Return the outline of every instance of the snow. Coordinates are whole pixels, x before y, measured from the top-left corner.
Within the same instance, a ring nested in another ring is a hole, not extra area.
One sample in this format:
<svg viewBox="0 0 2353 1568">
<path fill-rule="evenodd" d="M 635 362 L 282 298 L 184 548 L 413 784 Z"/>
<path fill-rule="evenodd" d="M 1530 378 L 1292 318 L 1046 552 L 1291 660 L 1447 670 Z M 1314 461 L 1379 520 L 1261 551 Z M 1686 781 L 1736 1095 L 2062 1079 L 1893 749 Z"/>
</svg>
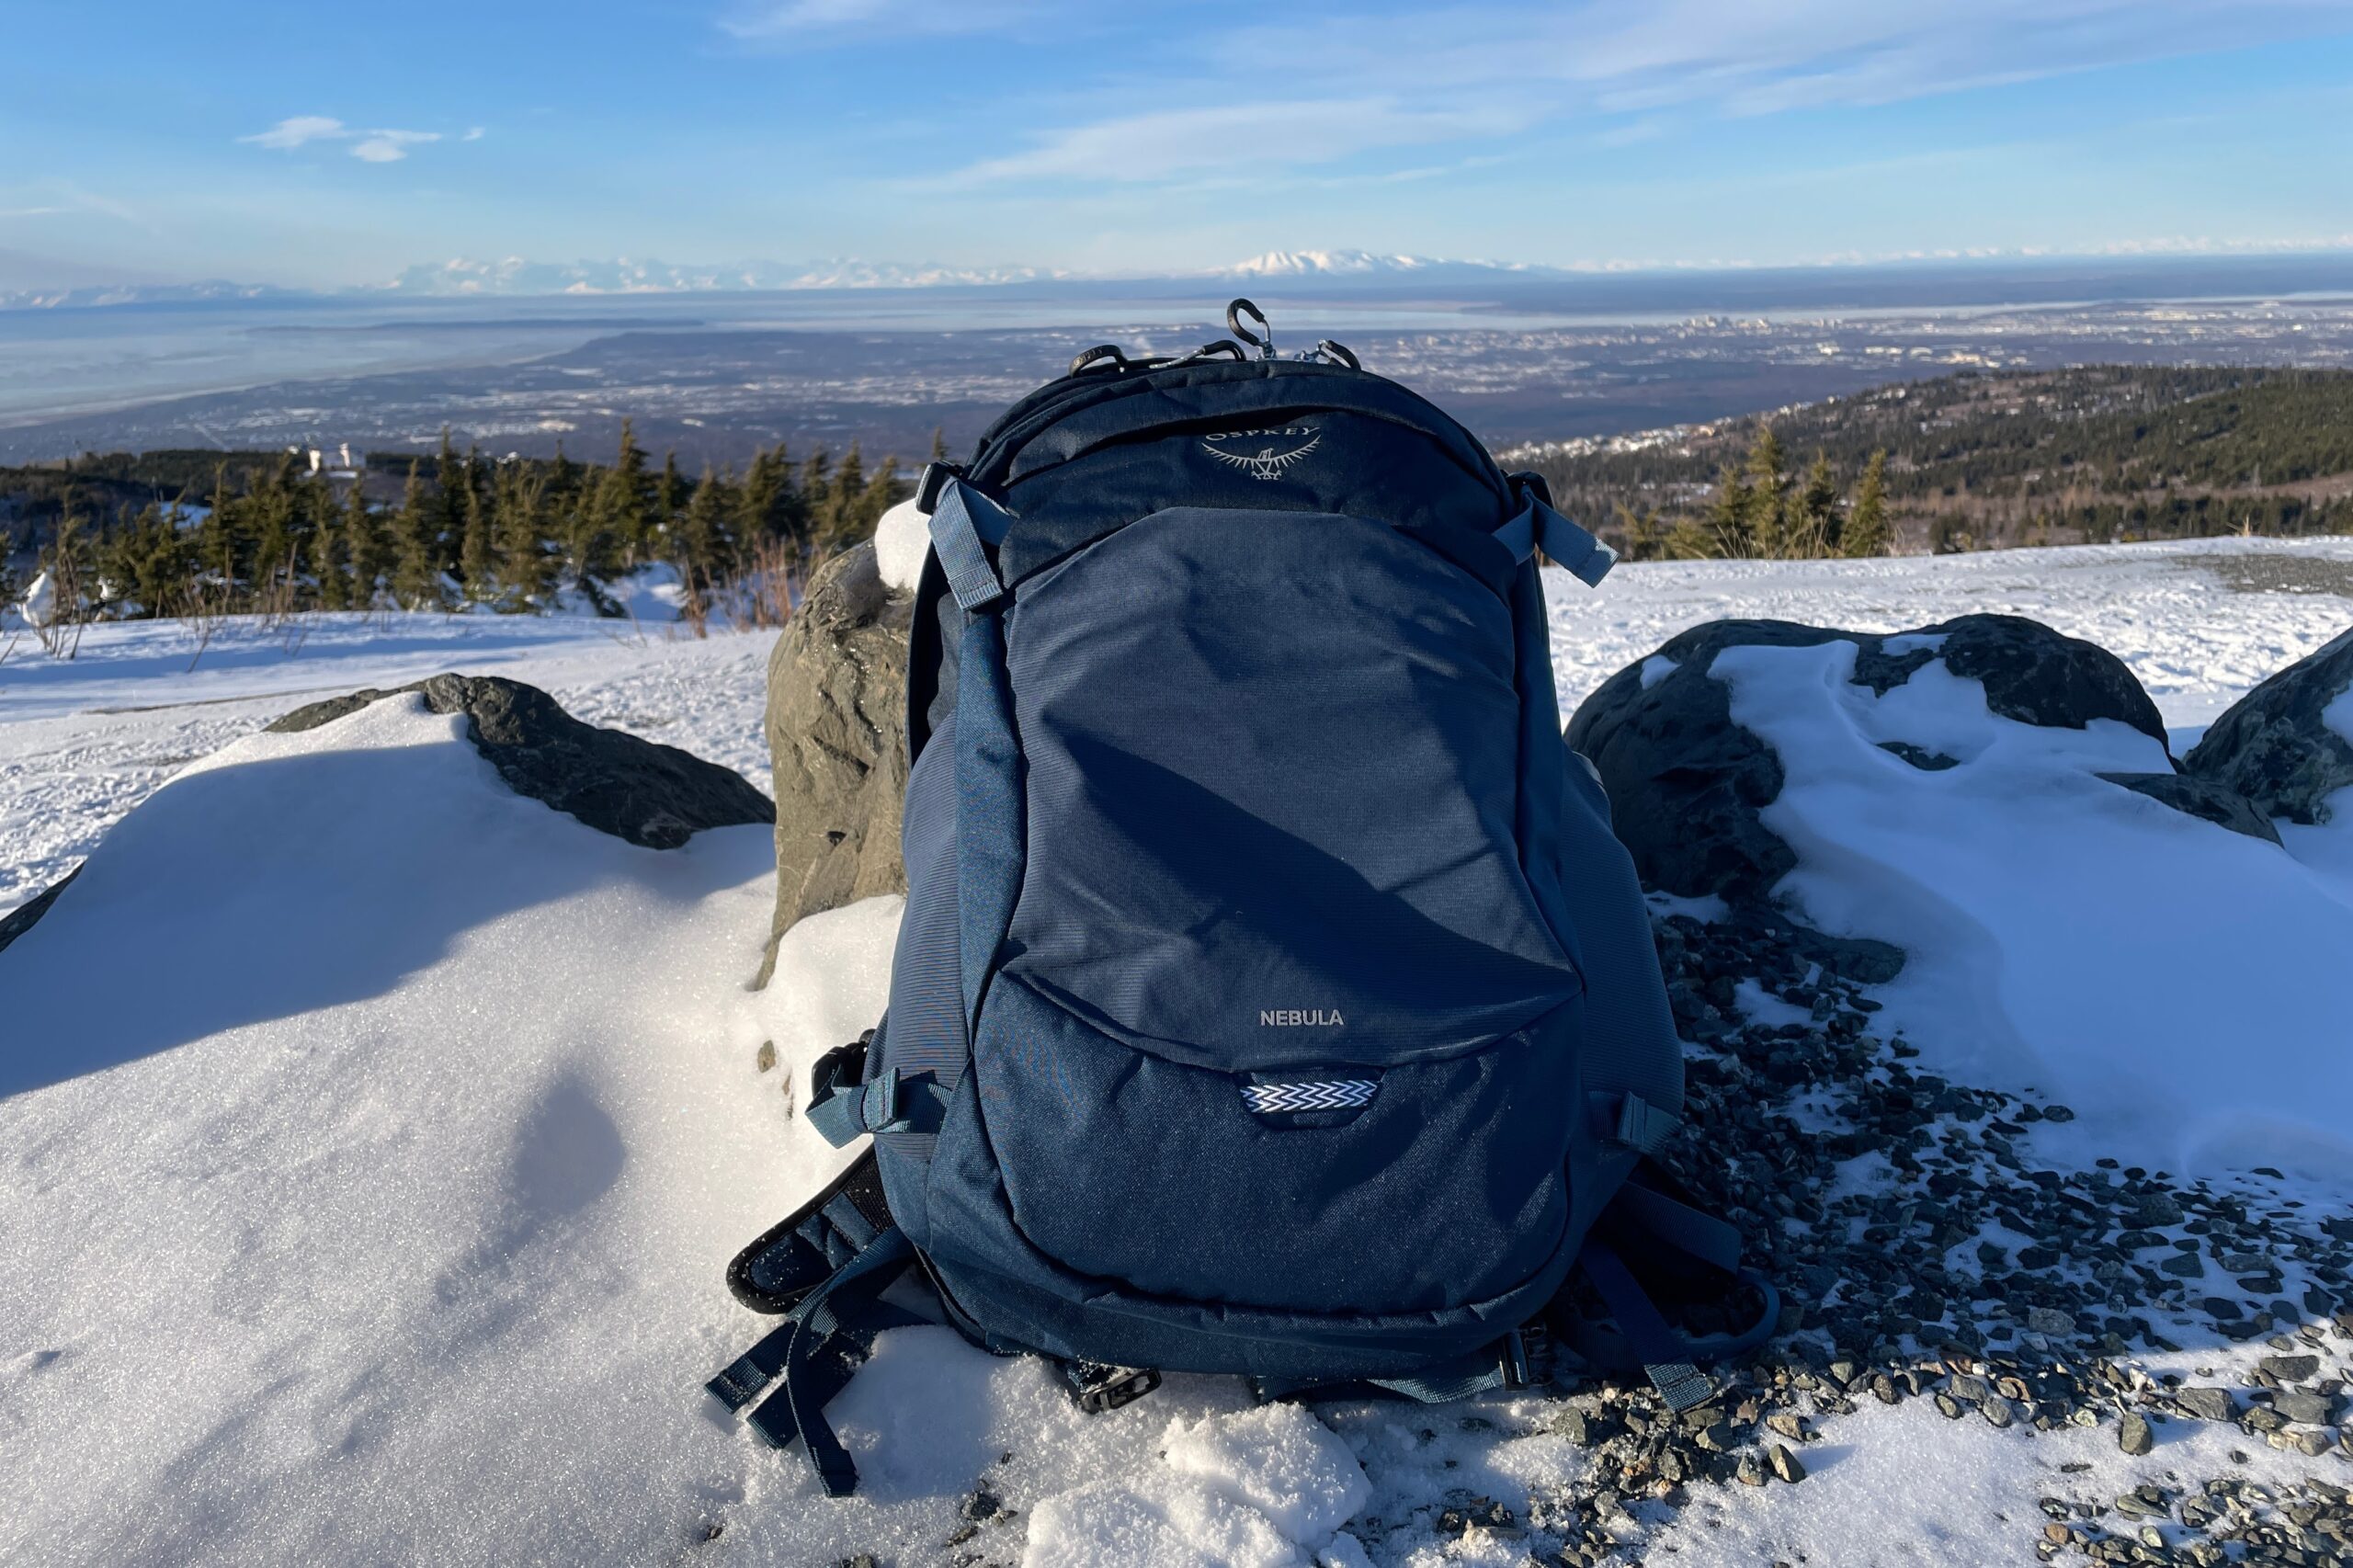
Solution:
<svg viewBox="0 0 2353 1568">
<path fill-rule="evenodd" d="M 17 608 L 17 613 L 28 625 L 34 627 L 47 627 L 56 615 L 56 592 L 51 574 L 44 570 L 34 577 Z"/>
<path fill-rule="evenodd" d="M 928 517 L 918 507 L 914 497 L 890 507 L 878 521 L 874 542 L 879 574 L 887 585 L 899 592 L 914 593 L 929 546 Z"/>
<path fill-rule="evenodd" d="M 1881 997 L 1936 1069 L 1972 1085 L 2038 1091 L 2076 1108 L 2106 1146 L 2163 1168 L 2202 1175 L 2234 1165 L 2281 1164 L 2352 1175 L 2353 1024 L 2342 986 L 2344 954 L 2353 950 L 2353 881 L 2107 782 L 2099 773 L 2170 771 L 2163 745 L 2120 722 L 2096 720 L 2085 731 L 2036 727 L 1990 713 L 1982 686 L 1932 662 L 1883 697 L 1850 681 L 1857 650 L 1844 642 L 1806 648 L 1734 647 L 1717 654 L 1710 674 L 1731 686 L 1731 717 L 1776 748 L 1787 779 L 1762 819 L 1798 852 L 1799 869 L 1780 886 L 1824 928 L 1897 942 L 1911 956 L 1905 971 Z M 1921 770 L 1881 748 L 1899 740 L 1959 760 L 1950 769 Z"/>
<path fill-rule="evenodd" d="M 893 1332 L 829 1414 L 867 1482 L 840 1503 L 721 1415 L 699 1385 L 762 1331 L 719 1286 L 725 1259 L 842 1163 L 796 1116 L 814 1055 L 872 1024 L 885 991 L 898 901 L 878 900 L 800 924 L 766 993 L 745 990 L 767 927 L 772 850 L 763 828 L 716 830 L 668 853 L 637 849 L 508 792 L 449 720 L 400 697 L 305 735 L 256 736 L 265 721 L 319 696 L 460 668 L 540 684 L 580 716 L 686 747 L 765 781 L 762 676 L 772 637 L 501 616 L 316 617 L 301 641 L 233 625 L 203 652 L 173 622 L 93 626 L 71 663 L 20 650 L 0 667 L 0 908 L 22 901 L 90 855 L 83 879 L 0 962 L 1 1562 L 660 1561 L 828 1566 L 862 1551 L 902 1568 L 956 1559 L 1033 1564 L 1524 1564 L 1534 1538 L 1435 1522 L 1464 1491 L 1505 1502 L 1592 1486 L 1586 1450 L 1547 1429 L 1545 1401 L 1254 1409 L 1239 1380 L 1184 1377 L 1115 1415 L 1082 1416 L 1040 1362 L 990 1358 L 939 1327 Z M 2298 1133 L 2329 1154 L 2325 1118 L 2260 1083 L 2271 1066 L 2304 1074 L 2311 1106 L 2344 1105 L 2344 1066 L 2212 1013 L 2230 963 L 2268 979 L 2345 918 L 2344 877 L 2301 837 L 2291 857 L 2165 812 L 2088 774 L 2154 754 L 2145 736 L 2018 734 L 1949 676 L 1851 704 L 1824 667 L 1768 662 L 1729 673 L 1764 726 L 1802 725 L 1820 764 L 1790 771 L 1791 831 L 1811 835 L 1805 896 L 1982 938 L 1978 969 L 1951 965 L 1952 1027 L 1911 1019 L 1913 1042 L 1996 1074 L 2117 1074 L 2114 1055 L 2057 1051 L 2059 958 L 2089 964 L 2144 1029 L 2195 1012 L 2234 1068 L 2202 1067 L 2192 1156 L 2227 1165 L 2251 1129 Z M 1893 630 L 1988 608 L 2029 613 L 2119 651 L 2177 725 L 2205 723 L 2243 689 L 2345 630 L 2346 597 L 2224 591 L 2209 561 L 2256 549 L 2353 563 L 2353 541 L 2222 543 L 1921 561 L 1626 565 L 1598 595 L 1562 575 L 1548 583 L 1563 710 L 1681 628 L 1724 614 Z M 1698 1489 L 1693 1508 L 1625 1522 L 1643 1558 L 1710 1567 L 1772 1561 L 1969 1563 L 2031 1550 L 2035 1496 L 2108 1494 L 2167 1470 L 2220 1474 L 2236 1432 L 2164 1426 L 2150 1459 L 2118 1455 L 2111 1429 L 2037 1437 L 1941 1419 L 1917 1400 L 1824 1423 L 1803 1487 Z M 1897 818 L 1934 813 L 1959 838 L 2006 790 L 2020 842 L 1984 857 L 1951 897 L 1911 886 L 1950 851 Z M 2036 1153 L 2083 1162 L 2175 1131 L 2129 1125 L 2078 1096 L 2076 1123 L 2037 1128 Z M 1870 743 L 1934 736 L 1963 766 L 1920 775 Z M 2034 853 L 2135 890 L 2106 905 L 2029 864 Z M 976 1485 L 1004 1505 L 966 1549 L 944 1546 Z M 1904 808 L 1841 812 L 1877 767 Z M 2226 929 L 2231 904 L 2261 911 L 2276 956 Z M 2312 1473 L 2311 1462 L 2257 1446 L 2248 1475 Z M 2281 1188 L 2341 1207 L 2341 1185 Z"/>
</svg>

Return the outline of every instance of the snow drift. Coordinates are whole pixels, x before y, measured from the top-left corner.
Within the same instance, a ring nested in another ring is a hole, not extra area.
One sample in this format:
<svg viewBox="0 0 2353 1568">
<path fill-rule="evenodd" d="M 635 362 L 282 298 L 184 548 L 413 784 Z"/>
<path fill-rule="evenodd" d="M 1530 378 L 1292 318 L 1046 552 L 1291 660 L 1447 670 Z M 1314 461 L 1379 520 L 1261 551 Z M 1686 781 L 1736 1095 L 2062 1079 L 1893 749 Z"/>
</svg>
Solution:
<svg viewBox="0 0 2353 1568">
<path fill-rule="evenodd" d="M 1968 1082 L 2037 1089 L 2069 1104 L 2105 1144 L 2179 1171 L 2271 1164 L 2353 1172 L 2353 1132 L 2342 1112 L 2353 1087 L 2353 1021 L 2346 1012 L 2345 955 L 2353 949 L 2353 889 L 2338 838 L 2353 832 L 2353 816 L 2290 836 L 2287 849 L 2188 815 L 2097 777 L 2173 771 L 2161 744 L 2120 722 L 2097 719 L 2082 730 L 2033 726 L 1989 712 L 1983 687 L 1932 663 L 1881 696 L 1853 681 L 1854 645 L 1834 642 L 1812 647 L 1735 646 L 1718 654 L 1709 673 L 1730 685 L 1732 718 L 1772 744 L 1787 781 L 1762 818 L 1801 860 L 1779 890 L 1826 929 L 1896 941 L 1911 955 L 1905 973 L 1883 994 L 1892 1016 L 1940 1067 Z M 1933 771 L 1890 754 L 1889 742 L 1954 760 Z"/>
</svg>

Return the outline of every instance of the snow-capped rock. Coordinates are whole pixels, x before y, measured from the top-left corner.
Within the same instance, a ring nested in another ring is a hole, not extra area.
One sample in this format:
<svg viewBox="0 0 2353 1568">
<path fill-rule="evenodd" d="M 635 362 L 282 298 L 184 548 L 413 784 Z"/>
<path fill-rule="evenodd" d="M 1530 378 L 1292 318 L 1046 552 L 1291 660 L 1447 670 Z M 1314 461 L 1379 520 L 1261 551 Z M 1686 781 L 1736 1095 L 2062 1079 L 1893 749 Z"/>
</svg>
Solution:
<svg viewBox="0 0 2353 1568">
<path fill-rule="evenodd" d="M 2264 815 L 2308 826 L 2329 823 L 2338 814 L 2353 815 L 2353 630 L 2286 668 L 2255 688 L 2211 724 L 2183 763 L 2184 772 L 2231 789 L 2252 800 Z"/>
</svg>

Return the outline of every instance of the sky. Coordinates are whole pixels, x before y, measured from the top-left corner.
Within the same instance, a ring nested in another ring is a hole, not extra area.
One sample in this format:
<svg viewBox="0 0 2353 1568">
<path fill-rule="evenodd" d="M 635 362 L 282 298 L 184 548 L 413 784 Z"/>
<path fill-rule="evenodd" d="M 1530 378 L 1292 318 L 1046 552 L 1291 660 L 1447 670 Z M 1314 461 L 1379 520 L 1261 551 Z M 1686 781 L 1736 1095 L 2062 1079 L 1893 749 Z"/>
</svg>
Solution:
<svg viewBox="0 0 2353 1568">
<path fill-rule="evenodd" d="M 1363 0 L 410 0 L 399 6 L 331 7 L 269 0 L 7 0 L 0 8 L 0 288 L 217 278 L 311 288 L 380 281 L 411 265 L 469 258 L 938 262 L 1133 276 L 1223 265 L 1272 248 L 1353 248 L 1574 267 L 1786 265 L 1945 254 L 2353 247 L 2353 0 L 1580 0 L 1430 6 Z"/>
</svg>

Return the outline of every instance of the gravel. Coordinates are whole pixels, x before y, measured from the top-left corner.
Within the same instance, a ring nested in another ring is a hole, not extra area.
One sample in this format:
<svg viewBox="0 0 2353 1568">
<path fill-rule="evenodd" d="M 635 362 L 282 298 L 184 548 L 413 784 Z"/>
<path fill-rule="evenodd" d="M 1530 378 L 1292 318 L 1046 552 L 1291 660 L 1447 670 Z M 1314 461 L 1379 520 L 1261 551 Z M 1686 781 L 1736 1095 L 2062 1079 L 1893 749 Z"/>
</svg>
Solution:
<svg viewBox="0 0 2353 1568">
<path fill-rule="evenodd" d="M 1531 1498 L 1527 1525 L 1557 1546 L 1535 1561 L 1580 1568 L 1640 1557 L 1631 1506 L 1654 1522 L 1700 1487 L 1801 1482 L 1817 1419 L 1925 1397 L 1942 1415 L 2034 1432 L 2110 1426 L 2124 1454 L 2150 1453 L 2169 1420 L 2238 1424 L 2249 1443 L 2353 1460 L 2353 1438 L 2340 1426 L 2353 1352 L 2353 1220 L 2304 1208 L 2276 1170 L 2209 1184 L 2099 1158 L 2077 1169 L 2032 1160 L 2029 1130 L 2074 1112 L 1922 1072 L 1907 1042 L 1878 1033 L 1864 982 L 1836 971 L 1838 953 L 1763 916 L 1706 924 L 1679 914 L 1654 921 L 1654 934 L 1688 1054 L 1687 1123 L 1660 1162 L 1703 1206 L 1740 1225 L 1756 1266 L 1783 1292 L 1779 1331 L 1763 1353 L 1720 1373 L 1719 1396 L 1678 1419 L 1643 1385 L 1560 1369 L 1545 1426 L 1591 1451 L 1590 1481 L 1574 1495 Z M 2150 1484 L 2119 1498 L 2047 1499 L 2040 1555 L 2113 1562 L 2353 1562 L 2353 1515 L 2341 1490 L 2318 1480 L 2281 1494 L 2224 1475 L 2171 1492 Z M 2242 1346 L 2268 1352 L 2245 1367 L 2245 1392 L 2145 1367 L 2151 1354 L 2209 1346 L 2222 1359 Z M 1802 1023 L 1764 1023 L 1737 1011 L 1733 994 L 1746 980 L 1803 1012 Z M 1746 1302 L 1679 1312 L 1693 1334 L 1729 1328 Z"/>
</svg>

